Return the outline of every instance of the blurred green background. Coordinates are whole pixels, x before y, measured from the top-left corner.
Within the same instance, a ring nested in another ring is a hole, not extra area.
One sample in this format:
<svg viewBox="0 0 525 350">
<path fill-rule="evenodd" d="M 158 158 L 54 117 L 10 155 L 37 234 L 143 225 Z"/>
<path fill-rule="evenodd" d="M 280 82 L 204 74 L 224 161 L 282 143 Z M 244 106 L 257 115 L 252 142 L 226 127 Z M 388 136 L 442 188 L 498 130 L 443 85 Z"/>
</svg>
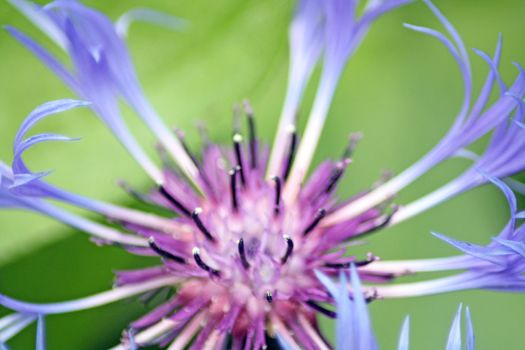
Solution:
<svg viewBox="0 0 525 350">
<path fill-rule="evenodd" d="M 198 119 L 209 123 L 212 137 L 219 142 L 228 142 L 231 128 L 231 105 L 248 97 L 256 110 L 259 132 L 266 141 L 272 140 L 283 100 L 287 74 L 287 25 L 291 16 L 292 3 L 279 0 L 164 1 L 154 0 L 99 1 L 85 1 L 115 19 L 128 8 L 147 6 L 190 20 L 191 25 L 183 32 L 177 33 L 143 24 L 132 26 L 129 45 L 141 80 L 148 96 L 167 122 L 185 130 L 192 146 L 199 147 L 194 126 Z M 462 99 L 462 85 L 457 68 L 449 55 L 437 41 L 402 28 L 402 22 L 438 27 L 438 23 L 420 1 L 387 15 L 378 21 L 346 69 L 336 94 L 315 160 L 340 155 L 350 131 L 361 131 L 365 134 L 350 169 L 339 190 L 340 196 L 347 196 L 371 185 L 385 168 L 398 172 L 416 160 L 434 145 L 449 127 Z M 132 256 L 112 247 L 99 248 L 89 242 L 86 235 L 37 215 L 12 211 L 1 211 L 0 219 L 0 292 L 35 302 L 56 301 L 83 296 L 110 288 L 114 270 L 143 266 L 156 261 Z M 370 307 L 377 337 L 383 349 L 394 349 L 403 317 L 410 313 L 412 349 L 443 349 L 451 320 L 459 301 L 471 306 L 479 349 L 523 349 L 522 333 L 525 322 L 525 300 L 523 296 L 482 291 L 473 291 L 428 297 L 374 302 Z M 70 190 L 97 198 L 128 204 L 133 203 L 115 184 L 116 179 L 125 179 L 138 188 L 146 189 L 152 184 L 100 122 L 90 112 L 78 110 L 51 118 L 36 128 L 83 138 L 75 144 L 51 144 L 39 146 L 27 154 L 27 163 L 35 170 L 54 169 L 49 181 Z M 484 244 L 503 227 L 508 215 L 506 203 L 496 189 L 485 187 L 463 195 L 416 218 L 372 237 L 369 245 L 356 251 L 359 255 L 369 250 L 386 259 L 437 257 L 456 253 L 428 233 L 432 230 Z M 0 159 L 11 161 L 11 145 L 18 125 L 35 106 L 49 100 L 73 96 L 52 74 L 3 30 L 0 37 Z M 525 62 L 525 2 L 518 0 L 436 0 L 437 4 L 459 30 L 468 48 L 475 47 L 492 53 L 499 31 L 505 36 L 501 71 L 508 82 L 516 75 L 511 61 Z M 144 312 L 139 302 L 130 301 L 74 314 L 47 318 L 49 349 L 103 349 L 115 344 L 127 323 Z M 461 160 L 450 160 L 399 195 L 398 202 L 405 203 L 435 188 L 461 171 L 468 164 Z M 14 25 L 50 44 L 19 14 L 3 1 L 0 5 L 0 23 Z M 137 119 L 129 115 L 129 122 L 137 136 L 152 153 L 154 140 Z M 29 328 L 12 342 L 13 349 L 33 348 L 34 328 Z M 475 86 L 479 88 L 488 70 L 480 59 L 471 53 Z M 303 109 L 307 111 L 314 95 L 318 71 L 307 92 Z M 326 333 L 333 333 L 329 323 L 324 323 Z"/>
</svg>

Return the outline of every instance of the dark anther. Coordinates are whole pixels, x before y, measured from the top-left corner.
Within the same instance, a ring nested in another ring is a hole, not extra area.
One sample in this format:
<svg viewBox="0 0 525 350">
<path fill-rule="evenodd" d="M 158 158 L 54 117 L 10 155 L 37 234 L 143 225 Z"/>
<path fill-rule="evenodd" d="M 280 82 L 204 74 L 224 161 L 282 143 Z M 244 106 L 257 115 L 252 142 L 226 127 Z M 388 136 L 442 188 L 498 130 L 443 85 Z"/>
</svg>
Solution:
<svg viewBox="0 0 525 350">
<path fill-rule="evenodd" d="M 206 238 L 211 241 L 215 241 L 214 237 L 213 237 L 209 231 L 205 226 L 199 216 L 200 213 L 202 213 L 202 209 L 201 208 L 197 208 L 192 212 L 191 216 L 199 230 L 203 233 Z"/>
<path fill-rule="evenodd" d="M 238 250 L 241 261 L 242 264 L 245 269 L 248 269 L 250 266 L 249 262 L 248 262 L 245 250 L 244 243 L 243 239 L 241 237 L 238 241 Z"/>
<path fill-rule="evenodd" d="M 175 133 L 183 148 L 186 153 L 190 158 L 194 164 L 195 166 L 199 167 L 199 163 L 196 157 L 191 151 L 186 141 L 184 133 L 180 130 L 179 129 L 175 129 Z"/>
<path fill-rule="evenodd" d="M 129 195 L 134 199 L 145 204 L 152 205 L 156 205 L 158 208 L 158 204 L 152 202 L 147 196 L 143 194 L 131 187 L 128 183 L 123 180 L 118 180 L 116 184 L 120 187 Z"/>
<path fill-rule="evenodd" d="M 353 262 L 353 264 L 357 267 L 362 267 L 368 265 L 373 262 L 379 260 L 379 257 L 376 256 L 371 253 L 368 253 L 367 256 L 368 257 L 364 260 L 358 260 Z"/>
<path fill-rule="evenodd" d="M 175 261 L 176 262 L 183 264 L 185 263 L 185 259 L 181 257 L 175 255 L 160 248 L 155 242 L 154 238 L 151 236 L 148 240 L 148 243 L 151 249 L 157 253 L 160 256 L 166 259 Z"/>
<path fill-rule="evenodd" d="M 342 158 L 343 160 L 351 157 L 353 154 L 356 148 L 357 144 L 362 138 L 363 137 L 362 133 L 356 132 L 358 133 L 352 133 L 349 135 L 349 139 L 348 144 L 343 153 Z"/>
<path fill-rule="evenodd" d="M 320 208 L 322 209 L 319 209 L 315 216 L 313 221 L 309 224 L 305 230 L 304 229 L 303 236 L 304 236 L 308 235 L 318 224 L 326 215 L 326 211 L 324 208 Z"/>
<path fill-rule="evenodd" d="M 237 133 L 233 135 L 234 150 L 238 167 L 241 181 L 242 185 L 245 186 L 246 182 L 243 166 L 242 155 L 242 136 Z"/>
<path fill-rule="evenodd" d="M 229 171 L 230 181 L 230 187 L 231 197 L 232 207 L 234 211 L 238 211 L 238 199 L 237 186 L 237 182 L 236 178 L 237 178 L 238 167 Z"/>
<path fill-rule="evenodd" d="M 346 269 L 350 268 L 351 264 L 351 262 L 345 262 L 343 263 L 325 263 L 324 266 L 328 268 L 341 269 Z"/>
<path fill-rule="evenodd" d="M 247 117 L 248 124 L 249 140 L 251 167 L 252 169 L 256 168 L 257 164 L 257 148 L 256 133 L 256 129 L 253 110 L 250 105 L 248 101 L 244 101 L 244 109 L 246 113 Z"/>
<path fill-rule="evenodd" d="M 173 161 L 173 158 L 167 154 L 167 152 L 165 148 L 162 144 L 156 142 L 155 147 L 156 151 L 159 157 L 164 168 L 174 171 L 176 171 L 175 168 Z"/>
<path fill-rule="evenodd" d="M 220 275 L 220 271 L 212 268 L 205 263 L 202 259 L 200 255 L 200 249 L 196 247 L 192 251 L 194 259 L 197 265 L 202 269 L 208 272 L 213 275 L 217 276 L 218 278 Z"/>
<path fill-rule="evenodd" d="M 273 301 L 273 296 L 271 291 L 269 290 L 267 290 L 265 296 L 268 303 L 272 303 Z"/>
<path fill-rule="evenodd" d="M 280 178 L 277 176 L 272 177 L 272 179 L 275 183 L 275 190 L 274 209 L 274 214 L 277 215 L 278 215 L 280 211 L 281 191 L 282 186 Z"/>
<path fill-rule="evenodd" d="M 167 192 L 163 185 L 160 185 L 159 188 L 160 193 L 172 204 L 180 211 L 184 214 L 188 216 L 191 214 L 189 210 L 185 207 L 176 199 L 170 194 Z"/>
<path fill-rule="evenodd" d="M 290 135 L 289 147 L 286 160 L 283 176 L 284 181 L 286 181 L 289 175 L 294 158 L 296 149 L 297 141 L 297 134 L 294 126 L 290 124 L 288 132 Z"/>
<path fill-rule="evenodd" d="M 373 262 L 377 260 L 377 259 L 378 258 L 371 254 L 369 254 L 366 260 L 357 260 L 349 262 L 339 263 L 326 263 L 324 266 L 328 268 L 341 269 L 348 269 L 352 264 L 356 267 L 362 267 L 368 265 Z"/>
<path fill-rule="evenodd" d="M 346 167 L 350 161 L 349 159 L 345 159 L 337 164 L 334 169 L 333 169 L 327 185 L 325 191 L 325 193 L 330 193 L 335 187 L 337 183 L 341 178 L 344 172 Z"/>
<path fill-rule="evenodd" d="M 377 231 L 382 229 L 389 225 L 390 222 L 393 216 L 397 211 L 398 210 L 398 206 L 394 205 L 392 207 L 392 213 L 383 215 L 375 220 L 378 222 L 372 227 L 368 229 L 358 233 L 354 236 L 360 236 L 370 234 Z"/>
<path fill-rule="evenodd" d="M 205 185 L 209 188 L 211 188 L 212 187 L 206 174 L 202 169 L 197 158 L 191 150 L 190 150 L 188 145 L 186 141 L 184 133 L 180 130 L 179 129 L 175 129 L 175 133 L 177 136 L 183 148 L 186 153 L 190 158 L 199 171 L 200 176 Z"/>
<path fill-rule="evenodd" d="M 305 303 L 311 307 L 315 310 L 323 314 L 328 317 L 332 318 L 336 318 L 337 317 L 337 313 L 331 310 L 327 309 L 313 301 L 309 300 L 308 299 Z"/>
<path fill-rule="evenodd" d="M 287 246 L 285 254 L 281 259 L 281 263 L 284 264 L 285 264 L 291 255 L 293 251 L 294 246 L 294 242 L 293 241 L 288 235 L 284 235 L 283 238 L 285 239 Z"/>
</svg>

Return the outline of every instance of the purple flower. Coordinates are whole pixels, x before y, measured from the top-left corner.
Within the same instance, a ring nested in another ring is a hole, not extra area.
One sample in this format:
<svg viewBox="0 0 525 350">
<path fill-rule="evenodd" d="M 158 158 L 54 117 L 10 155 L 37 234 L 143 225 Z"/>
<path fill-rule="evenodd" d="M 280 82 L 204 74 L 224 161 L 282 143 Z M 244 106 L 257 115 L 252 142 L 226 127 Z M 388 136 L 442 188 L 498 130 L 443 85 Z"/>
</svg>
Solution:
<svg viewBox="0 0 525 350">
<path fill-rule="evenodd" d="M 493 58 L 480 51 L 476 51 L 489 66 L 488 78 L 477 99 L 472 96 L 472 75 L 467 50 L 455 29 L 429 0 L 425 2 L 447 31 L 448 36 L 435 30 L 411 25 L 406 27 L 438 39 L 450 52 L 460 68 L 464 83 L 464 100 L 454 124 L 440 142 L 422 159 L 389 181 L 344 201 L 339 201 L 334 192 L 350 161 L 358 136 L 353 136 L 341 159 L 324 161 L 306 178 L 342 70 L 377 17 L 408 2 L 404 0 L 370 1 L 358 17 L 357 0 L 299 1 L 290 30 L 290 68 L 288 88 L 276 139 L 272 151 L 257 137 L 254 113 L 248 102 L 244 102 L 246 133 L 237 124 L 229 148 L 207 142 L 200 154 L 191 153 L 180 130 L 172 134 L 144 96 L 123 39 L 130 21 L 137 18 L 175 26 L 173 19 L 145 9 L 126 14 L 116 26 L 102 14 L 75 1 L 58 0 L 42 8 L 23 0 L 10 0 L 68 54 L 73 68 L 69 70 L 28 36 L 11 27 L 6 29 L 63 80 L 81 100 L 50 101 L 34 110 L 21 125 L 14 142 L 14 157 L 11 167 L 0 162 L 0 206 L 28 210 L 47 215 L 83 231 L 100 244 L 118 245 L 132 254 L 159 257 L 160 265 L 144 269 L 117 272 L 114 289 L 77 300 L 50 304 L 30 304 L 0 294 L 0 304 L 16 312 L 0 320 L 0 342 L 5 342 L 33 321 L 38 321 L 37 347 L 44 348 L 44 316 L 91 308 L 137 295 L 177 286 L 177 293 L 129 326 L 116 350 L 156 344 L 172 349 L 220 347 L 230 342 L 233 349 L 266 348 L 268 337 L 278 337 L 285 348 L 327 349 L 331 347 L 318 329 L 317 315 L 336 319 L 336 348 L 377 349 L 366 304 L 380 298 L 421 295 L 473 288 L 524 291 L 525 229 L 515 223 L 525 215 L 517 212 L 513 192 L 500 180 L 523 170 L 523 96 L 525 92 L 525 73 L 520 69 L 514 83 L 508 89 L 498 73 L 501 45 L 499 41 Z M 51 141 L 74 141 L 69 137 L 47 133 L 26 138 L 26 134 L 43 118 L 86 105 L 103 121 L 152 179 L 156 187 L 139 198 L 170 211 L 168 218 L 85 197 L 46 183 L 47 172 L 33 173 L 23 161 L 23 153 L 35 144 Z M 487 246 L 473 245 L 435 234 L 464 253 L 457 257 L 419 261 L 381 262 L 371 252 L 364 260 L 346 253 L 353 240 L 409 218 L 437 204 L 490 180 L 506 194 L 511 206 L 511 218 L 506 228 Z M 439 189 L 404 207 L 387 206 L 392 197 L 440 162 L 457 155 L 467 155 L 475 162 L 470 169 Z M 179 168 L 160 167 L 148 157 L 121 118 L 118 99 L 127 102 L 160 141 L 162 156 L 171 156 Z M 302 141 L 298 142 L 295 118 L 312 71 L 322 57 L 322 69 L 319 86 Z M 410 284 L 384 285 L 408 272 L 458 269 L 468 270 L 449 277 Z M 89 209 L 113 221 L 117 229 L 75 215 L 53 202 Z M 494 134 L 484 153 L 474 156 L 464 149 L 489 132 Z M 460 307 L 451 329 L 447 349 L 460 349 Z M 408 318 L 402 329 L 398 349 L 408 348 Z M 496 82 L 501 88 L 501 96 L 489 106 L 488 100 Z M 472 328 L 468 311 L 468 348 L 473 349 Z M 332 279 L 339 275 L 339 287 Z"/>
</svg>

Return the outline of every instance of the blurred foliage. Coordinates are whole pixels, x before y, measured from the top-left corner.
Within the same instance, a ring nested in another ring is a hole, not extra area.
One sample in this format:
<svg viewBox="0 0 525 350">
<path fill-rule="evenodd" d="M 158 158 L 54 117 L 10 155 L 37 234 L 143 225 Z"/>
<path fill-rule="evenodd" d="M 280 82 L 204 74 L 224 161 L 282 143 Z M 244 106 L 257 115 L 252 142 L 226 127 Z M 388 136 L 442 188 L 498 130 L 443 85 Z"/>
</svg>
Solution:
<svg viewBox="0 0 525 350">
<path fill-rule="evenodd" d="M 184 32 L 176 33 L 139 23 L 131 29 L 129 44 L 139 75 L 149 98 L 168 122 L 186 131 L 192 147 L 199 148 L 194 124 L 201 119 L 209 124 L 211 136 L 218 142 L 229 142 L 231 105 L 248 96 L 255 108 L 260 136 L 271 141 L 283 100 L 287 74 L 287 27 L 293 3 L 276 0 L 256 1 L 233 0 L 177 2 L 153 0 L 85 1 L 115 19 L 128 8 L 146 5 L 189 20 L 191 24 Z M 422 3 L 416 3 L 385 16 L 374 27 L 344 73 L 331 110 L 315 161 L 337 156 L 343 148 L 349 131 L 363 131 L 365 136 L 339 192 L 344 197 L 370 186 L 385 168 L 400 172 L 433 146 L 448 128 L 461 103 L 462 87 L 457 68 L 449 55 L 438 42 L 402 28 L 403 22 L 433 26 L 439 25 Z M 0 291 L 27 300 L 45 302 L 79 297 L 111 287 L 112 271 L 150 264 L 156 260 L 134 257 L 115 248 L 99 248 L 89 242 L 87 237 L 50 220 L 30 213 L 3 211 L 0 215 Z M 383 349 L 393 349 L 405 314 L 412 316 L 412 349 L 443 349 L 449 326 L 458 302 L 471 306 L 479 349 L 522 349 L 521 333 L 525 318 L 524 296 L 475 291 L 420 298 L 373 302 L 371 308 L 376 334 Z M 97 198 L 130 205 L 130 199 L 115 186 L 115 180 L 122 178 L 145 190 L 151 183 L 100 122 L 87 111 L 73 111 L 47 120 L 37 129 L 83 137 L 79 143 L 42 145 L 28 153 L 26 160 L 33 170 L 55 169 L 48 180 L 70 190 Z M 430 230 L 485 244 L 504 224 L 508 214 L 504 199 L 495 189 L 487 187 L 472 191 L 410 221 L 371 237 L 369 245 L 355 250 L 358 255 L 370 250 L 385 259 L 436 257 L 456 253 L 429 235 Z M 11 160 L 11 142 L 23 117 L 41 102 L 73 96 L 47 69 L 5 33 L 0 32 L 0 77 L 0 159 Z M 457 28 L 468 46 L 492 52 L 499 32 L 504 35 L 503 76 L 511 80 L 516 72 L 510 61 L 525 62 L 525 48 L 522 44 L 525 31 L 525 2 L 518 0 L 442 0 L 436 2 Z M 115 344 L 127 323 L 143 312 L 140 302 L 130 301 L 69 315 L 48 317 L 49 349 L 102 349 Z M 400 195 L 397 201 L 404 203 L 438 186 L 465 167 L 465 161 L 452 160 L 430 173 Z M 0 23 L 13 25 L 46 41 L 23 17 L 4 2 L 0 6 Z M 138 139 L 153 153 L 154 139 L 130 113 L 129 122 Z M 13 342 L 13 349 L 32 348 L 34 329 L 28 329 Z M 481 85 L 487 70 L 483 62 L 472 54 L 475 87 Z M 307 112 L 315 92 L 316 75 L 307 92 L 304 108 Z M 330 323 L 322 323 L 328 334 L 333 333 Z"/>
</svg>

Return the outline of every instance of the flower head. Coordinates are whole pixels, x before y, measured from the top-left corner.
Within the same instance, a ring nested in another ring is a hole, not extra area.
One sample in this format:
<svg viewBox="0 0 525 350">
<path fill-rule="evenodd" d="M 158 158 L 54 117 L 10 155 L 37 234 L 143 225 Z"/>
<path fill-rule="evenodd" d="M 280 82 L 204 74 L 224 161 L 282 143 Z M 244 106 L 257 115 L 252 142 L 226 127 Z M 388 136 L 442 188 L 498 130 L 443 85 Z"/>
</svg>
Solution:
<svg viewBox="0 0 525 350">
<path fill-rule="evenodd" d="M 77 311 L 167 287 L 177 287 L 176 294 L 130 325 L 117 349 L 156 344 L 174 349 L 220 347 L 230 342 L 233 348 L 267 348 L 268 337 L 278 336 L 288 348 L 327 349 L 331 347 L 318 329 L 316 315 L 337 319 L 337 348 L 377 349 L 366 307 L 367 302 L 380 298 L 419 295 L 471 288 L 523 290 L 523 230 L 516 227 L 515 202 L 509 189 L 494 177 L 510 177 L 525 167 L 521 154 L 525 73 L 520 69 L 514 82 L 508 89 L 499 76 L 500 42 L 493 57 L 477 52 L 489 65 L 489 76 L 477 100 L 472 104 L 471 68 L 466 49 L 456 30 L 430 1 L 424 1 L 443 25 L 451 39 L 436 30 L 410 25 L 406 26 L 438 39 L 451 53 L 462 73 L 466 93 L 460 111 L 448 133 L 427 155 L 399 175 L 352 198 L 340 202 L 334 192 L 348 165 L 358 137 L 353 136 L 341 159 L 324 161 L 306 177 L 342 70 L 377 17 L 408 2 L 404 0 L 370 1 L 359 16 L 356 1 L 299 1 L 290 30 L 290 69 L 287 95 L 274 147 L 270 150 L 257 136 L 254 112 L 247 101 L 243 106 L 246 124 L 245 132 L 237 120 L 229 147 L 207 142 L 201 153 L 191 152 L 180 130 L 170 131 L 144 96 L 123 39 L 129 15 L 116 26 L 102 14 L 77 2 L 58 0 L 40 9 L 23 0 L 10 0 L 68 53 L 73 69 L 69 70 L 33 40 L 12 27 L 7 30 L 50 68 L 84 101 L 60 100 L 41 105 L 26 118 L 15 138 L 13 166 L 0 165 L 0 205 L 35 211 L 54 218 L 90 234 L 97 243 L 117 245 L 133 254 L 158 257 L 161 263 L 151 268 L 116 272 L 115 289 L 86 298 L 55 304 L 28 304 L 0 294 L 0 304 L 17 312 L 0 321 L 3 342 L 36 319 L 42 336 L 44 315 Z M 167 217 L 103 202 L 63 190 L 44 181 L 47 172 L 33 173 L 22 159 L 24 151 L 36 144 L 49 141 L 72 141 L 63 135 L 41 134 L 25 139 L 27 132 L 44 117 L 86 105 L 104 122 L 152 179 L 156 186 L 139 198 L 170 211 Z M 438 236 L 464 252 L 466 256 L 428 262 L 381 263 L 372 252 L 364 259 L 346 253 L 351 241 L 402 221 L 449 198 L 488 181 L 496 183 L 508 197 L 513 209 L 510 224 L 489 247 L 475 246 Z M 493 130 L 493 139 L 483 154 L 475 157 L 473 167 L 444 187 L 403 208 L 388 205 L 394 195 L 437 164 L 459 154 L 467 154 L 463 149 Z M 143 151 L 120 116 L 119 99 L 125 100 L 159 140 L 161 154 L 171 156 L 177 165 L 159 167 Z M 296 129 L 295 116 L 312 71 L 322 57 L 322 71 L 317 93 L 301 142 Z M 436 269 L 468 268 L 463 274 L 417 285 L 381 286 L 408 271 L 423 271 L 431 265 Z M 99 224 L 54 205 L 53 200 L 87 209 L 109 218 L 117 227 Z M 458 349 L 460 308 L 452 327 L 447 348 Z M 491 106 L 488 101 L 495 82 L 499 82 L 502 94 Z M 132 14 L 165 23 L 166 19 L 141 10 Z M 405 349 L 408 343 L 408 320 L 403 328 L 399 349 Z M 361 286 L 361 281 L 380 284 L 376 286 Z M 331 279 L 339 275 L 339 288 Z"/>
</svg>

